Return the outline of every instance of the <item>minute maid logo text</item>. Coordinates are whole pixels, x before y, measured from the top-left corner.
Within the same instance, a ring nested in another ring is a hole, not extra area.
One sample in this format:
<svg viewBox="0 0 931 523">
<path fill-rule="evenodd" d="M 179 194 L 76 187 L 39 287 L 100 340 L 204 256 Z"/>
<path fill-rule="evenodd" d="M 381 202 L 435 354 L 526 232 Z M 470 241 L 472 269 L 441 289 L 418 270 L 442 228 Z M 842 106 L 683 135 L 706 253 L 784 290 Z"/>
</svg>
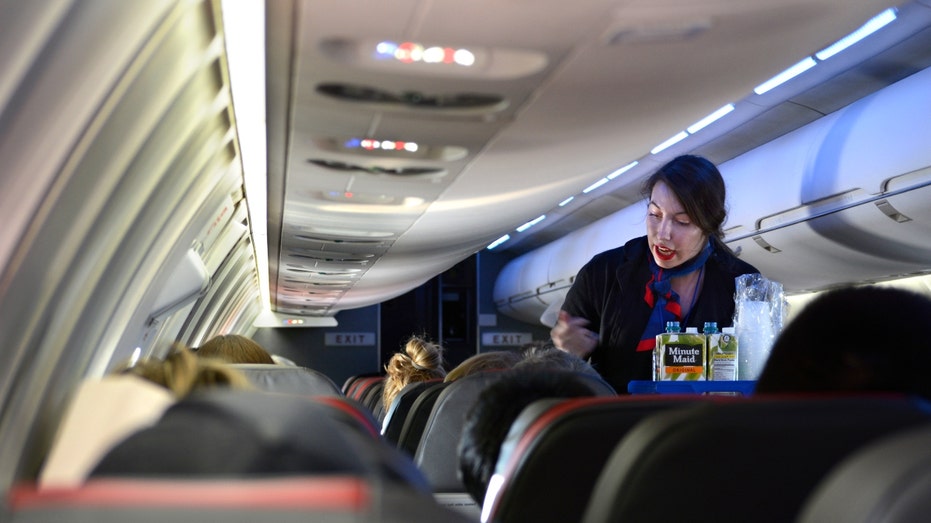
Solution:
<svg viewBox="0 0 931 523">
<path fill-rule="evenodd" d="M 666 344 L 665 365 L 703 365 L 703 352 L 701 347 L 697 347 L 693 345 L 675 344 Z"/>
</svg>

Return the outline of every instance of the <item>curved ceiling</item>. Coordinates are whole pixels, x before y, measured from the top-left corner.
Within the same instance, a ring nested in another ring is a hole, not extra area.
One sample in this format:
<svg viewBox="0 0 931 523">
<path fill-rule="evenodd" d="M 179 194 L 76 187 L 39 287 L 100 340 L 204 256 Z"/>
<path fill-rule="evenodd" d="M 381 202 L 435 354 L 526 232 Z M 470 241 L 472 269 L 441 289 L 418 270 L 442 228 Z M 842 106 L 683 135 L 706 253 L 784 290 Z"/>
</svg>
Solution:
<svg viewBox="0 0 931 523">
<path fill-rule="evenodd" d="M 585 196 L 505 247 L 521 253 L 637 200 L 638 179 L 678 150 L 651 157 L 651 148 L 724 105 L 746 99 L 758 84 L 847 34 L 893 3 L 885 1 L 785 0 L 653 0 L 565 2 L 554 0 L 512 0 L 359 2 L 342 0 L 296 0 L 267 2 L 269 248 L 272 307 L 282 313 L 330 316 L 341 310 L 375 304 L 411 290 L 524 223 L 557 208 L 557 204 L 634 159 L 642 165 L 612 181 L 612 189 Z M 837 65 L 812 74 L 793 92 L 772 92 L 743 108 L 732 124 L 707 127 L 690 145 L 719 162 L 814 119 L 839 101 L 866 95 L 862 82 L 850 82 L 816 102 L 818 84 L 858 65 L 838 60 Z M 444 47 L 447 60 L 459 49 L 468 49 L 475 64 L 429 63 L 407 53 L 405 62 L 374 57 L 378 43 L 386 41 Z M 771 112 L 791 96 L 811 92 L 805 110 Z M 874 90 L 898 78 L 876 78 Z"/>
</svg>

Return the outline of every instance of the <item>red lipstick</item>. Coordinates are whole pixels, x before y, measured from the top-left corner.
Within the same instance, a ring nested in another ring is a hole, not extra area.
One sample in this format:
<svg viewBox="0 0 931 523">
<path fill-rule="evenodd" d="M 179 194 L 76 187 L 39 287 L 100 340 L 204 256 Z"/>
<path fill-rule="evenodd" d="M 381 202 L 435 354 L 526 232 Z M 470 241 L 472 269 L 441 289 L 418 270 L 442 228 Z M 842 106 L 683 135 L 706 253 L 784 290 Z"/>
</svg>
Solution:
<svg viewBox="0 0 931 523">
<path fill-rule="evenodd" d="M 659 246 L 654 246 L 654 251 L 655 255 L 659 260 L 664 261 L 669 261 L 674 258 L 675 254 L 676 254 L 674 250 L 670 250 L 664 253 Z"/>
</svg>

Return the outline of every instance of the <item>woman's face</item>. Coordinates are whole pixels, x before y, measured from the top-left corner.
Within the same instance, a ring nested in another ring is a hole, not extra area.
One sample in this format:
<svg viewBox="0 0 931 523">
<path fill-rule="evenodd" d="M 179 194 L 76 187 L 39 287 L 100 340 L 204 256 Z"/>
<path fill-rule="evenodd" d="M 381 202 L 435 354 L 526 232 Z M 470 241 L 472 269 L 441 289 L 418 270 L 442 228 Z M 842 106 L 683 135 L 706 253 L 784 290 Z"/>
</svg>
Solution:
<svg viewBox="0 0 931 523">
<path fill-rule="evenodd" d="M 652 256 L 659 267 L 666 269 L 674 268 L 694 257 L 701 251 L 707 242 L 707 237 L 686 213 L 680 201 L 664 182 L 660 181 L 653 186 L 648 209 L 647 224 L 647 235 Z"/>
</svg>

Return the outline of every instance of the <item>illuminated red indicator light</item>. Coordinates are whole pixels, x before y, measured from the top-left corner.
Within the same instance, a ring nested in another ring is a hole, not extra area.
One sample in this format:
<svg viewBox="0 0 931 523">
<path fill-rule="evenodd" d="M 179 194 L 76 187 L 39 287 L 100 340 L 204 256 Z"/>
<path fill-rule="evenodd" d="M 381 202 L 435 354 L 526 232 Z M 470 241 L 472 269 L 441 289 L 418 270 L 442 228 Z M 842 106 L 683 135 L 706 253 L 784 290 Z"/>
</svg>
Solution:
<svg viewBox="0 0 931 523">
<path fill-rule="evenodd" d="M 436 64 L 457 65 L 470 68 L 475 62 L 475 55 L 472 51 L 462 48 L 458 49 L 436 46 L 425 48 L 421 43 L 409 42 L 396 43 L 388 41 L 378 42 L 375 48 L 375 56 L 379 59 L 392 59 L 402 63 L 409 64 L 417 62 Z"/>
<path fill-rule="evenodd" d="M 350 149 L 360 148 L 371 151 L 380 149 L 385 150 L 404 151 L 413 153 L 419 151 L 419 146 L 416 142 L 411 142 L 391 140 L 386 140 L 364 139 L 352 138 L 343 143 L 345 148 Z"/>
</svg>

